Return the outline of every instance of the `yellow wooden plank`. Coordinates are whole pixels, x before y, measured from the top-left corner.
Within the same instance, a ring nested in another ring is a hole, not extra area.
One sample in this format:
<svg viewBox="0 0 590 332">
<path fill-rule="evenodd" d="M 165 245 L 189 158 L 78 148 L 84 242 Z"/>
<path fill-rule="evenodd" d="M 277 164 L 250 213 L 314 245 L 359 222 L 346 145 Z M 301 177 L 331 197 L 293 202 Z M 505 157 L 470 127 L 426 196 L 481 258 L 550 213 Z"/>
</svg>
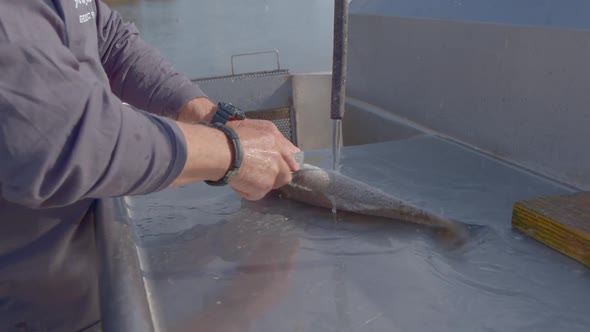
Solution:
<svg viewBox="0 0 590 332">
<path fill-rule="evenodd" d="M 542 197 L 531 200 L 516 202 L 513 207 L 512 223 L 513 227 L 552 248 L 590 267 L 590 192 L 581 192 L 573 194 L 560 196 Z"/>
</svg>

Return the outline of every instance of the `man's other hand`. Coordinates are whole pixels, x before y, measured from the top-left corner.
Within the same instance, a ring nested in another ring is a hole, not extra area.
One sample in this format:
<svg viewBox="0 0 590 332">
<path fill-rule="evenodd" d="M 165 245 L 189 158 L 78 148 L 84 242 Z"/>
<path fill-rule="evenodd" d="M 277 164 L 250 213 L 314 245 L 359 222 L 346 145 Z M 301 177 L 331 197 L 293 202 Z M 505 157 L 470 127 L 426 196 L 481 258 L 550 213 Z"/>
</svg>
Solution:
<svg viewBox="0 0 590 332">
<path fill-rule="evenodd" d="M 215 104 L 207 98 L 203 97 L 190 100 L 181 110 L 178 115 L 177 120 L 181 122 L 188 123 L 195 123 L 203 121 L 207 122 L 211 121 L 217 109 L 217 105 Z"/>
</svg>

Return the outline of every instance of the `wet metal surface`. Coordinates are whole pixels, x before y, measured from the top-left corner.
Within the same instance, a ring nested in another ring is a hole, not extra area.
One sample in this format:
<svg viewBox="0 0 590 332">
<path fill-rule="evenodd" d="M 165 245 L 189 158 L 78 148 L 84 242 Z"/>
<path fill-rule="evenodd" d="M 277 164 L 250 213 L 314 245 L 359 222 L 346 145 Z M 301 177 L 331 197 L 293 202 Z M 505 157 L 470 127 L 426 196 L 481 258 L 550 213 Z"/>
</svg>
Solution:
<svg viewBox="0 0 590 332">
<path fill-rule="evenodd" d="M 382 219 L 339 213 L 335 219 L 331 211 L 307 206 L 276 197 L 257 202 L 243 201 L 228 188 L 212 188 L 199 184 L 130 199 L 130 211 L 139 235 L 139 253 L 155 325 L 161 331 L 306 331 L 586 331 L 590 323 L 590 271 L 581 265 L 512 230 L 510 226 L 511 208 L 514 200 L 568 192 L 564 188 L 527 174 L 449 142 L 424 135 L 399 141 L 343 148 L 342 173 L 429 208 L 478 227 L 467 245 L 457 250 L 447 250 L 434 233 L 423 227 Z M 331 164 L 330 151 L 306 153 L 306 162 L 328 168 Z"/>
<path fill-rule="evenodd" d="M 102 330 L 115 332 L 120 331 L 135 331 L 150 332 L 154 331 L 150 308 L 146 296 L 142 272 L 135 245 L 136 238 L 127 216 L 124 200 L 114 199 L 116 200 L 101 200 L 96 210 L 96 230 L 97 246 L 99 255 L 100 307 Z"/>
</svg>

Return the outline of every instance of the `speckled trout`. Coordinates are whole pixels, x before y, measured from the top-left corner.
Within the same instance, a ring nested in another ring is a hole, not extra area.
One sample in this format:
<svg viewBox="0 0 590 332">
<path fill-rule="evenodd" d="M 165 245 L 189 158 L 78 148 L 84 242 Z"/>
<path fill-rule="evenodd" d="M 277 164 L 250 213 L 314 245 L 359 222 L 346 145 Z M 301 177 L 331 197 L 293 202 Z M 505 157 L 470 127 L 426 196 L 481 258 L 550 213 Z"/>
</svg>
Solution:
<svg viewBox="0 0 590 332">
<path fill-rule="evenodd" d="M 390 194 L 337 172 L 316 167 L 304 163 L 298 172 L 293 173 L 293 179 L 291 183 L 278 189 L 283 197 L 315 206 L 367 215 L 389 218 L 428 226 L 449 231 L 453 235 L 462 238 L 467 234 L 462 223 L 438 215 L 420 208 Z"/>
</svg>

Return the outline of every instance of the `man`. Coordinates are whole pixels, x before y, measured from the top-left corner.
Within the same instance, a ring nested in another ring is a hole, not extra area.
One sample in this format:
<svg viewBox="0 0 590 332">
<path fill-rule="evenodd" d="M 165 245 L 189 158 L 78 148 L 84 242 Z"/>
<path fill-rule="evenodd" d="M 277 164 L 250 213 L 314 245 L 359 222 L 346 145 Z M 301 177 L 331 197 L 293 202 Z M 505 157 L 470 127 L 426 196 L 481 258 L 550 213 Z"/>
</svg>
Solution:
<svg viewBox="0 0 590 332">
<path fill-rule="evenodd" d="M 256 200 L 262 198 L 270 190 L 288 183 L 298 166 L 292 155 L 299 150 L 286 140 L 269 121 L 237 120 L 216 128 L 194 123 L 211 120 L 218 110 L 199 88 L 177 72 L 140 39 L 137 30 L 99 0 L 4 0 L 0 7 L 0 331 L 83 331 L 96 329 L 98 325 L 97 274 L 93 208 L 96 199 L 148 193 L 179 185 L 202 181 L 226 182 L 245 199 Z M 123 101 L 145 111 L 138 111 L 126 106 Z"/>
</svg>

